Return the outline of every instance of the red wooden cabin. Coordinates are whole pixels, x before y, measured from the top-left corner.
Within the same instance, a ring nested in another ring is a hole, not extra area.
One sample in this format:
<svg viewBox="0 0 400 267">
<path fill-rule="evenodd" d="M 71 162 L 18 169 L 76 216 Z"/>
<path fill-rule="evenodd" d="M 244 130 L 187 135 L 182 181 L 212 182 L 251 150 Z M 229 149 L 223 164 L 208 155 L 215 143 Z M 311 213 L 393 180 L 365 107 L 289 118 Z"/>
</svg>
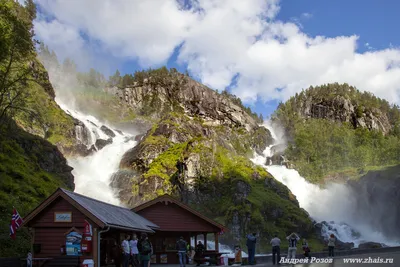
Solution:
<svg viewBox="0 0 400 267">
<path fill-rule="evenodd" d="M 215 243 L 215 247 L 208 250 L 208 254 L 219 253 L 218 240 L 218 236 L 221 232 L 226 231 L 224 226 L 210 219 L 186 205 L 168 195 L 164 195 L 138 206 L 133 209 L 136 213 L 159 226 L 155 234 L 148 236 L 154 247 L 154 254 L 152 261 L 154 263 L 162 263 L 175 264 L 179 263 L 176 248 L 176 243 L 181 235 L 190 245 L 190 241 L 194 239 L 192 245 L 196 244 L 200 240 L 207 245 L 207 239 L 211 238 Z"/>
<path fill-rule="evenodd" d="M 133 232 L 142 232 L 153 233 L 158 226 L 135 213 L 129 209 L 112 205 L 60 188 L 24 218 L 23 226 L 28 227 L 32 237 L 32 250 L 33 258 L 39 260 L 43 261 L 47 259 L 47 266 L 57 266 L 61 258 L 67 259 L 76 258 L 81 262 L 85 259 L 93 259 L 96 267 L 100 266 L 99 261 L 105 266 L 107 262 L 118 260 L 121 255 L 118 247 L 121 243 L 125 234 L 130 234 Z M 85 230 L 85 221 L 91 225 L 92 229 L 92 236 L 88 238 L 79 236 L 83 234 Z M 86 244 L 87 251 L 78 251 L 83 242 Z M 79 255 L 74 256 L 77 250 Z M 62 256 L 67 254 L 70 256 Z"/>
</svg>

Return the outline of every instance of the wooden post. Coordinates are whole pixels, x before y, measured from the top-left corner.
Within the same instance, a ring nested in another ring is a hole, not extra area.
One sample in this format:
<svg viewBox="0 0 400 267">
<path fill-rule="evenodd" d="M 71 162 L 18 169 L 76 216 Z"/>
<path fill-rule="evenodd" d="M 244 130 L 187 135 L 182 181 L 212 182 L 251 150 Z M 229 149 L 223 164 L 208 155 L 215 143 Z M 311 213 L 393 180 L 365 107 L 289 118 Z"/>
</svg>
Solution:
<svg viewBox="0 0 400 267">
<path fill-rule="evenodd" d="M 98 228 L 93 228 L 93 232 L 92 241 L 93 242 L 92 247 L 92 253 L 94 264 L 95 267 L 100 267 L 100 263 L 98 261 Z"/>
<path fill-rule="evenodd" d="M 215 248 L 216 252 L 219 252 L 219 246 L 218 233 L 214 233 L 215 241 Z"/>
<path fill-rule="evenodd" d="M 207 241 L 207 233 L 203 233 L 204 238 L 204 242 L 205 250 L 207 251 L 208 250 Z"/>
<path fill-rule="evenodd" d="M 199 234 L 195 233 L 195 249 L 196 247 L 198 242 L 197 241 L 197 235 Z"/>
<path fill-rule="evenodd" d="M 35 257 L 34 252 L 33 245 L 35 242 L 35 228 L 29 228 L 29 230 L 31 233 L 31 249 L 32 257 Z"/>
</svg>

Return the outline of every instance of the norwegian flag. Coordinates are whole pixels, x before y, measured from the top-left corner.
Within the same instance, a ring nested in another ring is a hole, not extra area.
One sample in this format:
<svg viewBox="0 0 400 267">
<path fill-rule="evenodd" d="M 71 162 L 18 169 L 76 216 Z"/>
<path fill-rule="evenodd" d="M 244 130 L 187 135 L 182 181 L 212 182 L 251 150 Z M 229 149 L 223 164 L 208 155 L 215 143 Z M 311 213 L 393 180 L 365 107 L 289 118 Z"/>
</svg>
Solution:
<svg viewBox="0 0 400 267">
<path fill-rule="evenodd" d="M 23 222 L 23 221 L 18 212 L 14 207 L 13 212 L 13 213 L 10 225 L 10 237 L 13 239 L 17 238 L 16 237 L 16 231 L 20 226 Z"/>
</svg>

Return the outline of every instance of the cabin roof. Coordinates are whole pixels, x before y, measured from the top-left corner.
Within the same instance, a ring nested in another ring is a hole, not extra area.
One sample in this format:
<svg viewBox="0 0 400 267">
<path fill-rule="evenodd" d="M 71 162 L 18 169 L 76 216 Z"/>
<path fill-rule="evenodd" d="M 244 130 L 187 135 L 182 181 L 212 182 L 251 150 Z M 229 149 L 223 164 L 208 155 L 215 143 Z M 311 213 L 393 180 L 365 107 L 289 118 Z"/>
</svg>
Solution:
<svg viewBox="0 0 400 267">
<path fill-rule="evenodd" d="M 159 203 L 173 203 L 190 213 L 196 216 L 200 219 L 205 221 L 217 228 L 222 232 L 226 232 L 228 230 L 224 225 L 220 224 L 209 218 L 197 211 L 185 204 L 169 195 L 165 194 L 165 195 L 160 196 L 152 200 L 137 206 L 131 210 L 139 213 L 139 212 Z"/>
<path fill-rule="evenodd" d="M 108 227 L 125 230 L 146 232 L 153 233 L 155 229 L 159 228 L 158 226 L 127 208 L 121 207 L 100 201 L 89 197 L 60 188 L 58 188 L 53 194 L 44 201 L 26 217 L 25 217 L 23 225 L 25 225 L 54 201 L 59 197 L 62 197 L 75 207 L 99 226 L 103 228 Z"/>
</svg>

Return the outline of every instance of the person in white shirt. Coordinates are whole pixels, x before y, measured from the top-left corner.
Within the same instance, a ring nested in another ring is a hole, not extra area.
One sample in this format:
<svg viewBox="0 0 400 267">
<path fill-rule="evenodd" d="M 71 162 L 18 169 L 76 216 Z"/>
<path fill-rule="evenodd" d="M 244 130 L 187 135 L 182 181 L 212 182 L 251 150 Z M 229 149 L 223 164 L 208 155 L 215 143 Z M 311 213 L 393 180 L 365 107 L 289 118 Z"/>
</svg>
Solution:
<svg viewBox="0 0 400 267">
<path fill-rule="evenodd" d="M 137 247 L 138 241 L 136 234 L 133 234 L 132 239 L 129 241 L 130 249 L 131 258 L 133 267 L 135 267 L 139 265 L 139 260 L 138 256 L 139 252 Z"/>
<path fill-rule="evenodd" d="M 300 237 L 295 233 L 291 233 L 290 235 L 285 238 L 289 241 L 288 254 L 288 259 L 295 259 L 296 257 L 297 243 L 300 239 Z"/>
<path fill-rule="evenodd" d="M 125 267 L 129 267 L 130 251 L 130 247 L 129 243 L 130 235 L 125 235 L 125 239 L 123 240 L 121 245 L 122 249 L 122 253 L 123 255 L 122 260 L 123 258 L 122 266 Z"/>
<path fill-rule="evenodd" d="M 270 242 L 270 243 L 272 246 L 272 257 L 273 263 L 275 266 L 275 261 L 278 264 L 280 264 L 280 247 L 281 241 L 278 237 L 276 233 L 274 237 Z"/>
</svg>

